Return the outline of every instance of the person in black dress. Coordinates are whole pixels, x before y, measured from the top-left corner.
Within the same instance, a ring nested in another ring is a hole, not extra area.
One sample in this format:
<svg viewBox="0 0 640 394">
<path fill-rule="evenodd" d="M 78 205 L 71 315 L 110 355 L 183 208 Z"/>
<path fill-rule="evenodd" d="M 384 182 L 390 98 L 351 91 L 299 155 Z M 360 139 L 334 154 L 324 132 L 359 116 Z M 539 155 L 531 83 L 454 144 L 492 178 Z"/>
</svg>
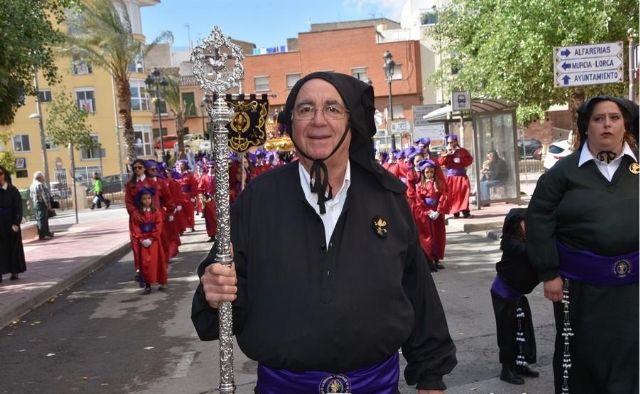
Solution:
<svg viewBox="0 0 640 394">
<path fill-rule="evenodd" d="M 0 165 L 0 282 L 2 282 L 2 275 L 7 274 L 11 274 L 10 279 L 14 280 L 18 279 L 18 274 L 26 271 L 25 257 L 22 242 L 20 225 L 23 217 L 21 196 L 17 188 L 11 184 L 11 178 L 9 173 L 6 168 Z"/>
</svg>

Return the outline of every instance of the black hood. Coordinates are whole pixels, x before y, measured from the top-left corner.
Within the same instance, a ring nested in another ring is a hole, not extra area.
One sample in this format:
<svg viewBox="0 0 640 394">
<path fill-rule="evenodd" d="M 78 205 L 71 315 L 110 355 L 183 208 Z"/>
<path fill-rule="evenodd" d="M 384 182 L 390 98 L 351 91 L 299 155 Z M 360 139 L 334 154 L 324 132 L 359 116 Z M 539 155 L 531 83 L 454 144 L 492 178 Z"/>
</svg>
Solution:
<svg viewBox="0 0 640 394">
<path fill-rule="evenodd" d="M 506 235 L 514 236 L 518 233 L 518 229 L 521 221 L 525 219 L 527 208 L 512 208 L 507 214 L 504 221 L 502 230 L 503 236 Z"/>
<path fill-rule="evenodd" d="M 404 193 L 406 187 L 375 161 L 374 154 L 374 145 L 372 137 L 376 132 L 374 117 L 375 112 L 374 99 L 374 91 L 372 86 L 348 75 L 330 72 L 314 72 L 299 80 L 292 89 L 287 99 L 282 118 L 286 125 L 287 132 L 292 133 L 292 113 L 297 96 L 303 84 L 312 79 L 321 79 L 326 81 L 336 88 L 349 112 L 349 125 L 352 135 L 349 150 L 349 157 L 351 161 L 356 163 L 373 174 L 383 187 L 395 192 Z"/>
<path fill-rule="evenodd" d="M 638 141 L 639 125 L 639 115 L 638 104 L 635 103 L 625 98 L 610 96 L 596 96 L 584 102 L 577 110 L 578 116 L 577 123 L 580 136 L 580 145 L 582 146 L 587 139 L 586 135 L 588 128 L 589 120 L 595 104 L 602 101 L 611 101 L 616 103 L 622 112 L 624 119 L 626 131 L 631 133 L 637 142 Z"/>
</svg>

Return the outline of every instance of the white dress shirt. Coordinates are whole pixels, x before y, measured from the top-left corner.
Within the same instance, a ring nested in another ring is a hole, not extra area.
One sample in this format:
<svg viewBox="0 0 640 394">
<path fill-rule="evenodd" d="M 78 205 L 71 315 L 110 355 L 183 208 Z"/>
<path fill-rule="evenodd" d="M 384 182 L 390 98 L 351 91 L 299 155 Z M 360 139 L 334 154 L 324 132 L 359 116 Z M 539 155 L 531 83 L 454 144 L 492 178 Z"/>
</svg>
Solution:
<svg viewBox="0 0 640 394">
<path fill-rule="evenodd" d="M 624 142 L 622 153 L 609 163 L 600 160 L 595 157 L 588 148 L 588 142 L 585 142 L 581 151 L 578 166 L 579 167 L 591 160 L 593 160 L 598 169 L 607 180 L 611 183 L 613 176 L 620 165 L 622 157 L 626 155 L 630 156 L 633 160 L 637 162 L 637 159 L 628 144 Z"/>
<path fill-rule="evenodd" d="M 330 246 L 330 240 L 345 203 L 348 189 L 350 185 L 350 162 L 347 163 L 344 180 L 342 185 L 338 192 L 334 195 L 332 199 L 325 202 L 326 214 L 320 214 L 320 209 L 318 203 L 318 198 L 317 194 L 311 192 L 310 183 L 310 175 L 301 163 L 299 163 L 299 168 L 300 180 L 303 191 L 308 202 L 315 210 L 322 220 L 324 225 L 327 250 Z"/>
</svg>

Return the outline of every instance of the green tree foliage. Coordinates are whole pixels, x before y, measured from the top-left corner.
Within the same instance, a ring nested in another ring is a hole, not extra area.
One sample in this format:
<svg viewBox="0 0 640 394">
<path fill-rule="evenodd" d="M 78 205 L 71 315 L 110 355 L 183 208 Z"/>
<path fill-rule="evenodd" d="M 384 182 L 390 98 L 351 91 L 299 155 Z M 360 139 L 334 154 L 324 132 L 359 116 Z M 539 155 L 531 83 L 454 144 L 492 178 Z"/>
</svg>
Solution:
<svg viewBox="0 0 640 394">
<path fill-rule="evenodd" d="M 79 109 L 71 95 L 67 93 L 56 94 L 54 99 L 50 104 L 47 111 L 48 115 L 46 124 L 48 137 L 56 144 L 62 146 L 67 146 L 72 143 L 76 149 L 90 149 L 95 148 L 96 143 L 91 135 L 91 129 L 87 122 L 88 114 L 86 111 Z"/>
<path fill-rule="evenodd" d="M 518 118 L 520 124 L 526 124 L 535 117 L 542 117 L 543 112 L 551 105 L 569 102 L 571 98 L 602 94 L 624 95 L 626 84 L 595 85 L 578 88 L 555 88 L 553 47 L 619 41 L 625 41 L 625 70 L 627 61 L 626 50 L 627 30 L 638 26 L 638 0 L 498 0 L 453 0 L 450 6 L 441 11 L 438 24 L 433 32 L 447 59 L 434 76 L 435 81 L 446 87 L 468 90 L 475 96 L 507 99 L 519 103 Z M 456 75 L 451 74 L 451 68 L 460 70 Z"/>
<path fill-rule="evenodd" d="M 117 106 L 122 125 L 128 161 L 132 162 L 136 157 L 134 141 L 134 133 L 131 112 L 131 94 L 129 80 L 131 66 L 142 60 L 144 56 L 160 41 L 173 39 L 170 32 L 165 32 L 147 45 L 134 36 L 128 9 L 122 0 L 81 0 L 80 11 L 68 20 L 69 32 L 66 38 L 67 43 L 63 51 L 68 54 L 74 54 L 96 66 L 100 67 L 108 71 L 114 79 L 117 98 Z"/>
<path fill-rule="evenodd" d="M 40 70 L 49 83 L 53 84 L 58 81 L 57 68 L 54 62 L 55 58 L 54 47 L 62 42 L 65 36 L 56 27 L 65 20 L 65 9 L 74 6 L 75 0 L 0 0 L 0 58 L 0 125 L 12 124 L 17 108 L 24 104 L 24 96 L 37 94 L 33 84 L 34 70 Z"/>
<path fill-rule="evenodd" d="M 16 169 L 15 164 L 15 157 L 11 151 L 7 149 L 9 145 L 11 137 L 11 132 L 0 132 L 0 143 L 6 148 L 0 152 L 0 165 L 6 168 L 9 172 L 14 173 Z"/>
<path fill-rule="evenodd" d="M 168 83 L 166 90 L 165 99 L 174 115 L 175 119 L 178 141 L 179 157 L 184 159 L 184 137 L 186 133 L 184 124 L 187 114 L 194 110 L 189 103 L 183 102 L 181 93 L 179 76 L 169 75 L 167 78 Z"/>
</svg>

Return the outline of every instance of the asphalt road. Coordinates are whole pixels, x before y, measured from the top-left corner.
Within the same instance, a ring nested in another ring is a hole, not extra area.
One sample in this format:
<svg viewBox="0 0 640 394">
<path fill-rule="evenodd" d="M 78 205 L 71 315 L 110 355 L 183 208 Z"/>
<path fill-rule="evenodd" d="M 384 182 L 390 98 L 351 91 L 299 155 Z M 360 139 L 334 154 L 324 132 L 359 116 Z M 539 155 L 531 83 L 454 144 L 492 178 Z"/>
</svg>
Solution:
<svg viewBox="0 0 640 394">
<path fill-rule="evenodd" d="M 0 330 L 0 393 L 217 393 L 219 371 L 217 342 L 200 342 L 189 320 L 192 293 L 197 283 L 196 267 L 210 247 L 202 231 L 185 234 L 180 254 L 170 266 L 168 291 L 143 296 L 133 280 L 133 263 L 131 254 L 109 264 L 51 302 L 26 315 L 19 323 Z M 445 261 L 446 269 L 434 275 L 447 316 L 450 330 L 457 347 L 459 364 L 445 380 L 451 393 L 552 393 L 551 360 L 553 329 L 551 305 L 543 299 L 539 286 L 529 298 L 534 316 L 538 349 L 538 368 L 541 372 L 541 378 L 526 380 L 525 386 L 513 386 L 500 381 L 494 320 L 489 293 L 489 288 L 495 274 L 494 264 L 499 258 L 498 243 L 479 235 L 456 233 L 449 235 L 448 257 Z M 248 359 L 236 348 L 234 365 L 237 394 L 254 393 L 256 363 Z M 416 392 L 403 384 L 400 391 L 407 393 Z M 204 225 L 200 220 L 196 228 L 203 229 Z"/>
</svg>

